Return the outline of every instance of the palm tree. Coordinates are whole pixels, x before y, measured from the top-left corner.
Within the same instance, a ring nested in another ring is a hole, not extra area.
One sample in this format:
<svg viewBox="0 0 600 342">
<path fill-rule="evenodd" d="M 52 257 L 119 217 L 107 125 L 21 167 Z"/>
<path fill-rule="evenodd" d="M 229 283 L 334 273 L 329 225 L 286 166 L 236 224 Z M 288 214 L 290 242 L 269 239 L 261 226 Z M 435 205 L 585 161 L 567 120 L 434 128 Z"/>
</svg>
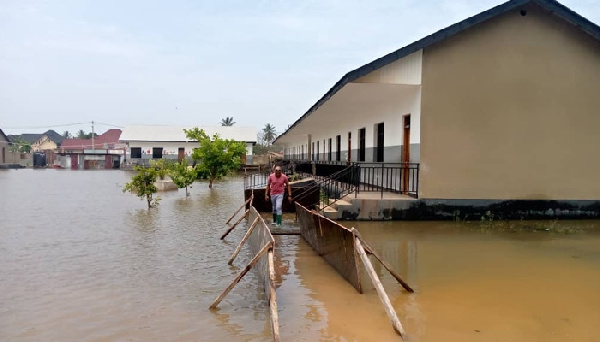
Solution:
<svg viewBox="0 0 600 342">
<path fill-rule="evenodd" d="M 263 129 L 262 131 L 263 135 L 263 141 L 264 141 L 266 145 L 270 145 L 275 139 L 277 134 L 275 126 L 274 126 L 269 123 L 267 123 Z"/>
<path fill-rule="evenodd" d="M 67 130 L 61 135 L 66 139 L 71 139 L 73 137 L 71 133 Z"/>
<path fill-rule="evenodd" d="M 85 130 L 80 129 L 77 133 L 77 138 L 80 139 L 86 139 L 86 135 L 87 136 L 85 132 L 83 131 Z"/>
<path fill-rule="evenodd" d="M 227 117 L 224 119 L 222 119 L 221 124 L 223 126 L 232 126 L 236 123 L 233 121 L 233 117 Z"/>
</svg>

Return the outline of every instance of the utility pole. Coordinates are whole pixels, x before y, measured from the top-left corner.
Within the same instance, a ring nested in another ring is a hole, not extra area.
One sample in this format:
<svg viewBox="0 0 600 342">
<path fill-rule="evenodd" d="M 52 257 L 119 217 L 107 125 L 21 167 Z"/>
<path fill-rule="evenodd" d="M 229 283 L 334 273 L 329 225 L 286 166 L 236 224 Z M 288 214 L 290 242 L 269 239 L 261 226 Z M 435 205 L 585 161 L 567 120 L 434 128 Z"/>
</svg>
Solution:
<svg viewBox="0 0 600 342">
<path fill-rule="evenodd" d="M 92 126 L 92 131 L 91 135 L 92 145 L 92 153 L 96 152 L 95 151 L 94 134 L 94 121 L 91 122 Z"/>
</svg>

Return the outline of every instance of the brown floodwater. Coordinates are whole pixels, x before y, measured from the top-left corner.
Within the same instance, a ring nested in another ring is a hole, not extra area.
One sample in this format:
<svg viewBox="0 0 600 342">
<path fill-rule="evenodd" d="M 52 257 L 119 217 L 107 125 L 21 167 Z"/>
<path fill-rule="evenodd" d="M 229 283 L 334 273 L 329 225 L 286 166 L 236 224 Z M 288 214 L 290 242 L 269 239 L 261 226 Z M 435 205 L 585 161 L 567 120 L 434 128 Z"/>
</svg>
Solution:
<svg viewBox="0 0 600 342">
<path fill-rule="evenodd" d="M 211 191 L 205 182 L 197 182 L 186 199 L 183 190 L 163 193 L 159 208 L 148 210 L 136 196 L 120 192 L 132 174 L 118 171 L 0 170 L 0 341 L 267 341 L 271 338 L 265 297 L 254 272 L 250 272 L 213 312 L 207 308 L 252 258 L 245 248 L 231 267 L 226 263 L 244 234 L 245 221 L 222 242 L 219 238 L 226 228 L 225 222 L 243 203 L 243 180 L 236 176 L 216 183 Z M 411 341 L 600 341 L 600 221 L 451 222 L 341 222 L 347 227 L 354 227 L 417 291 L 408 295 L 382 267 L 373 263 Z M 276 263 L 279 273 L 277 294 L 280 331 L 283 341 L 399 341 L 373 288 L 364 275 L 365 294 L 359 294 L 298 236 L 276 236 Z M 295 226 L 293 215 L 285 215 L 284 224 Z"/>
</svg>

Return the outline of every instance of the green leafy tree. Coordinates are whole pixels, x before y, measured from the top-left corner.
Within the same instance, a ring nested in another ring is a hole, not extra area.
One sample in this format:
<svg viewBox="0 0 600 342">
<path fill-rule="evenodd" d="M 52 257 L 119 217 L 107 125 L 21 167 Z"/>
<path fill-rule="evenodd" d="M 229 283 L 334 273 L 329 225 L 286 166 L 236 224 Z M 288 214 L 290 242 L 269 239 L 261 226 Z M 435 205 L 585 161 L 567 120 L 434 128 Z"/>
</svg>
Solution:
<svg viewBox="0 0 600 342">
<path fill-rule="evenodd" d="M 165 176 L 169 174 L 169 170 L 171 166 L 169 162 L 167 160 L 163 159 L 152 159 L 154 160 L 150 160 L 150 166 L 154 168 L 156 170 L 158 178 L 162 180 L 166 177 Z"/>
<path fill-rule="evenodd" d="M 188 130 L 183 130 L 186 134 L 187 138 L 198 141 L 201 146 L 193 150 L 192 158 L 199 161 L 197 167 L 200 172 L 207 172 L 209 180 L 209 188 L 212 188 L 213 181 L 234 171 L 239 169 L 242 162 L 242 158 L 246 152 L 246 148 L 244 143 L 230 140 L 221 139 L 217 133 L 210 138 L 202 129 L 195 128 Z"/>
<path fill-rule="evenodd" d="M 62 135 L 65 139 L 69 139 L 73 138 L 73 136 L 67 129 Z"/>
<path fill-rule="evenodd" d="M 133 169 L 138 172 L 135 176 L 133 176 L 131 181 L 125 184 L 122 192 L 129 192 L 136 195 L 142 199 L 146 199 L 149 208 L 157 207 L 161 197 L 153 197 L 157 190 L 155 183 L 157 178 L 157 172 L 153 167 L 147 168 L 141 166 L 137 166 Z"/>
<path fill-rule="evenodd" d="M 194 167 L 188 165 L 187 159 L 183 159 L 180 163 L 173 164 L 169 170 L 169 174 L 171 178 L 178 188 L 185 188 L 186 196 L 189 196 L 188 187 L 190 188 L 197 176 L 197 173 Z"/>
<path fill-rule="evenodd" d="M 266 146 L 267 145 L 271 145 L 271 143 L 275 140 L 277 132 L 275 126 L 274 126 L 269 123 L 267 123 L 263 129 L 262 132 L 262 139 Z"/>
<path fill-rule="evenodd" d="M 30 153 L 32 149 L 31 144 L 28 142 L 19 137 L 20 138 L 13 139 L 12 143 L 9 149 L 10 153 L 11 152 Z"/>
<path fill-rule="evenodd" d="M 233 121 L 233 117 L 226 117 L 226 118 L 221 120 L 221 125 L 224 126 L 232 126 L 236 123 Z"/>
<path fill-rule="evenodd" d="M 77 133 L 77 138 L 80 139 L 86 139 L 87 135 L 84 130 L 80 129 Z"/>
</svg>

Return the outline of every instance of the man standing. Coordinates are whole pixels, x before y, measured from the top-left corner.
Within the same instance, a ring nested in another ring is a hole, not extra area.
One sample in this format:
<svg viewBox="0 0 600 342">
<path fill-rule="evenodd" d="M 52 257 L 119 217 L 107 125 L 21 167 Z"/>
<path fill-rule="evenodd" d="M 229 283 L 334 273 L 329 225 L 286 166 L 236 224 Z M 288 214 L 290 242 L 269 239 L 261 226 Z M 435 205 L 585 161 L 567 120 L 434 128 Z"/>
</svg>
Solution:
<svg viewBox="0 0 600 342">
<path fill-rule="evenodd" d="M 291 203 L 292 199 L 291 193 L 292 195 L 291 189 L 288 178 L 285 174 L 282 174 L 281 166 L 275 166 L 275 171 L 269 175 L 267 186 L 265 190 L 265 201 L 269 201 L 269 193 L 271 198 L 273 217 L 273 225 L 281 226 L 282 220 L 282 203 L 286 185 L 287 186 L 288 194 L 288 199 Z"/>
</svg>

